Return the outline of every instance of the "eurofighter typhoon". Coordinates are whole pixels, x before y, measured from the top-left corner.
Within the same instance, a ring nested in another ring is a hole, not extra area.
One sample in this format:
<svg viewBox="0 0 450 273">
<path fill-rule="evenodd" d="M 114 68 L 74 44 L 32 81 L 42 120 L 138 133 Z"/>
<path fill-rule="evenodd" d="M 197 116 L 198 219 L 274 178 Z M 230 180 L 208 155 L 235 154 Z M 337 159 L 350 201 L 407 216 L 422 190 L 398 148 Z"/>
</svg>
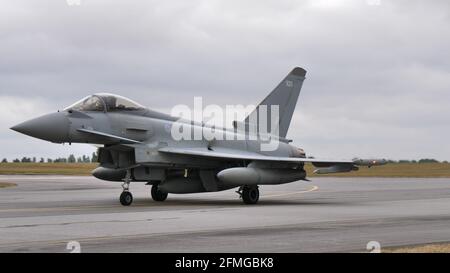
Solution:
<svg viewBox="0 0 450 273">
<path fill-rule="evenodd" d="M 386 164 L 385 160 L 368 159 L 334 160 L 307 157 L 302 149 L 295 147 L 286 137 L 306 72 L 303 68 L 295 67 L 280 83 L 244 120 L 232 122 L 231 128 L 210 126 L 202 122 L 196 122 L 151 110 L 129 99 L 116 95 L 105 93 L 91 95 L 58 112 L 49 114 L 18 124 L 10 129 L 33 137 L 56 143 L 86 143 L 100 145 L 98 149 L 98 158 L 99 166 L 91 173 L 98 179 L 123 182 L 120 203 L 125 206 L 131 205 L 133 199 L 130 189 L 130 182 L 143 182 L 151 186 L 151 195 L 154 201 L 165 201 L 169 193 L 179 194 L 222 191 L 235 188 L 245 204 L 256 204 L 259 199 L 259 185 L 283 184 L 306 179 L 304 164 L 310 161 L 316 168 L 315 173 L 321 174 L 354 171 L 358 170 L 358 166 L 370 166 Z"/>
</svg>

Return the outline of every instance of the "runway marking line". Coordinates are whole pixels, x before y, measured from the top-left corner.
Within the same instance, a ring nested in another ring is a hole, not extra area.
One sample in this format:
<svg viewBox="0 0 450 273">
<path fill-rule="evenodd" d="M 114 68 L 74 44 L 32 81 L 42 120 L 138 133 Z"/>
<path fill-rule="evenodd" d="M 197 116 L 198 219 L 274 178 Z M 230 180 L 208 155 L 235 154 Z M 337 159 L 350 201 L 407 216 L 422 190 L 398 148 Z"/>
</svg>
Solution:
<svg viewBox="0 0 450 273">
<path fill-rule="evenodd" d="M 311 189 L 300 191 L 292 192 L 280 194 L 268 195 L 262 196 L 265 197 L 273 197 L 286 196 L 299 194 L 311 192 L 316 191 L 320 188 L 318 186 L 314 186 L 310 188 Z"/>
</svg>

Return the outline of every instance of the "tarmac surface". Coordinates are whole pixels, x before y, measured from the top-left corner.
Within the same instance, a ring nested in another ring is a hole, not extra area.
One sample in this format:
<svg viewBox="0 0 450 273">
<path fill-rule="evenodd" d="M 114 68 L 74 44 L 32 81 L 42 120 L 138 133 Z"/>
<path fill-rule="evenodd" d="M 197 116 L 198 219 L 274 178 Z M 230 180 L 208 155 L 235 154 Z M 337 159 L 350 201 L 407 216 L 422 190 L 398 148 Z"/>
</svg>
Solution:
<svg viewBox="0 0 450 273">
<path fill-rule="evenodd" d="M 82 252 L 367 252 L 366 245 L 371 241 L 378 241 L 382 247 L 388 247 L 450 241 L 450 179 L 348 178 L 333 178 L 329 177 L 313 178 L 312 182 L 301 181 L 283 185 L 260 187 L 260 202 L 256 205 L 244 205 L 233 190 L 223 192 L 182 195 L 169 194 L 169 198 L 164 202 L 154 202 L 150 196 L 150 187 L 138 182 L 130 184 L 135 201 L 128 207 L 121 206 L 118 199 L 122 189 L 119 183 L 102 181 L 91 177 L 53 176 L 0 176 L 0 182 L 16 183 L 17 187 L 0 188 L 0 252 L 69 252 L 66 245 L 71 241 L 79 242 Z"/>
</svg>

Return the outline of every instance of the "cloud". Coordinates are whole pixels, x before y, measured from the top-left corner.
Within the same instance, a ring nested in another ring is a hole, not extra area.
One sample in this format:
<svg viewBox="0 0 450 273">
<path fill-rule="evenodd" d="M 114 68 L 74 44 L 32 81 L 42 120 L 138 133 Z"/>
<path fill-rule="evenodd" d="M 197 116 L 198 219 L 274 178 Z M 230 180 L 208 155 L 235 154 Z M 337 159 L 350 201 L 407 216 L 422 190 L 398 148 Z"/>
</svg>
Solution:
<svg viewBox="0 0 450 273">
<path fill-rule="evenodd" d="M 9 123 L 65 107 L 81 97 L 96 92 L 112 92 L 127 96 L 154 109 L 167 109 L 176 104 L 192 105 L 194 96 L 202 96 L 206 104 L 257 104 L 295 65 L 304 66 L 308 72 L 290 132 L 290 137 L 312 154 L 339 157 L 371 155 L 399 158 L 433 157 L 448 160 L 449 149 L 441 137 L 450 133 L 449 124 L 450 111 L 446 104 L 450 99 L 450 35 L 450 2 L 441 0 L 431 1 L 381 0 L 379 5 L 368 5 L 367 0 L 275 1 L 225 1 L 213 0 L 173 1 L 81 1 L 81 6 L 69 6 L 63 1 L 19 1 L 3 3 L 0 13 L 0 103 L 19 106 L 1 109 L 0 145 L 9 147 L 0 156 L 27 155 L 31 151 L 19 148 L 42 142 L 8 131 Z M 65 153 L 71 149 L 54 151 L 46 144 L 45 149 L 35 153 Z"/>
</svg>

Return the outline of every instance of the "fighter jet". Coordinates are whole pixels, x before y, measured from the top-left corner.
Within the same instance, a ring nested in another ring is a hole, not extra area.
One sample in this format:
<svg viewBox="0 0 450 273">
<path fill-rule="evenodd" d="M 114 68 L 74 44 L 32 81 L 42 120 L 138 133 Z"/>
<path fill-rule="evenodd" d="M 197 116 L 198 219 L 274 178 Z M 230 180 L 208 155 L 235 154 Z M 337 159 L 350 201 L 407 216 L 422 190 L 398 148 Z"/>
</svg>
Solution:
<svg viewBox="0 0 450 273">
<path fill-rule="evenodd" d="M 293 145 L 286 137 L 297 102 L 307 71 L 297 66 L 276 87 L 243 121 L 234 121 L 232 127 L 216 128 L 201 122 L 194 122 L 151 110 L 130 99 L 117 95 L 106 93 L 99 93 L 86 97 L 61 111 L 49 114 L 18 124 L 11 129 L 29 136 L 56 143 L 86 143 L 98 145 L 98 158 L 99 166 L 91 173 L 98 179 L 123 182 L 120 203 L 125 206 L 132 204 L 133 199 L 130 189 L 130 182 L 143 182 L 151 186 L 151 195 L 154 201 L 165 201 L 169 193 L 179 194 L 222 191 L 235 188 L 245 204 L 256 204 L 259 199 L 259 186 L 281 184 L 302 180 L 307 180 L 304 166 L 308 161 L 316 167 L 315 173 L 321 174 L 356 171 L 359 166 L 370 166 L 382 165 L 387 162 L 383 159 L 369 159 L 335 160 L 307 157 L 303 150 Z M 277 119 L 270 119 L 269 127 L 277 129 L 276 134 L 262 133 L 260 123 L 268 112 L 273 109 L 278 110 Z M 201 137 L 196 139 L 174 139 L 174 128 L 181 126 L 195 135 L 200 132 Z M 201 132 L 210 129 L 228 136 L 224 139 L 216 138 L 206 138 Z M 272 149 L 263 149 L 263 144 L 269 141 L 275 141 L 277 145 Z"/>
</svg>

